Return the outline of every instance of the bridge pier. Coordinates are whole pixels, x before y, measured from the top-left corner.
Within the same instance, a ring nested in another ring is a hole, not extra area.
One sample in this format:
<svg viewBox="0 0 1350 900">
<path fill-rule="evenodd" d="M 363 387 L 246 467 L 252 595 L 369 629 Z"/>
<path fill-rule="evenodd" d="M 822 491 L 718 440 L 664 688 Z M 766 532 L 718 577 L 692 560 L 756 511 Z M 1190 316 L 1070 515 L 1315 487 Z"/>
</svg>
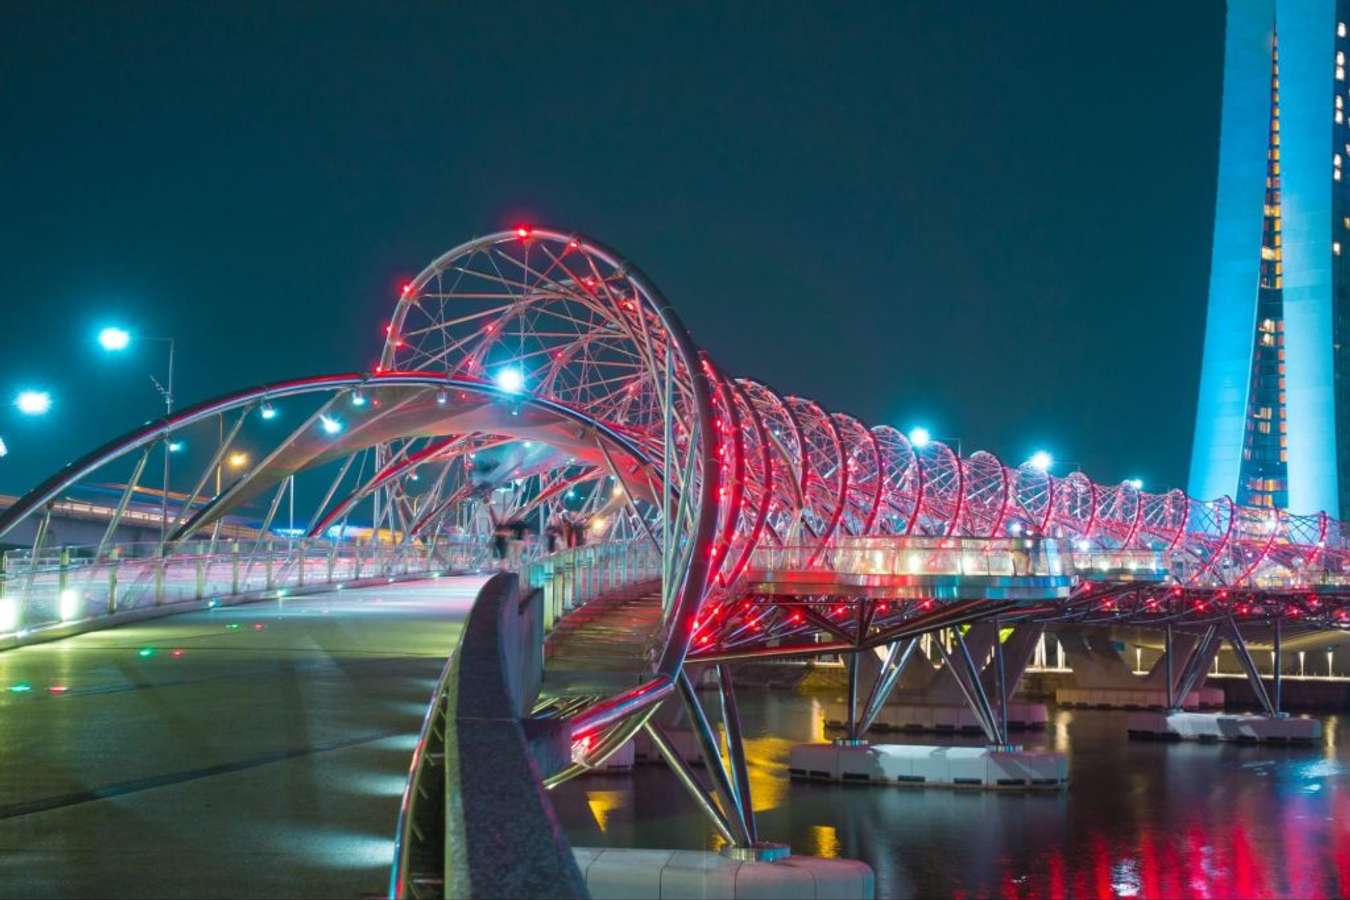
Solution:
<svg viewBox="0 0 1350 900">
<path fill-rule="evenodd" d="M 1068 784 L 1067 759 L 1060 753 L 1026 751 L 1009 741 L 1009 692 L 1019 681 L 1041 635 L 1039 626 L 1024 626 L 1008 638 L 1012 646 L 1005 649 L 996 622 L 974 624 L 966 635 L 957 626 L 932 633 L 932 641 L 943 661 L 943 668 L 929 674 L 933 689 L 957 690 L 987 741 L 986 747 L 955 747 L 871 744 L 864 737 L 919 648 L 919 636 L 891 644 L 878 672 L 860 720 L 854 714 L 858 664 L 851 666 L 847 736 L 830 744 L 797 745 L 790 750 L 789 773 L 795 779 L 874 784 L 1015 789 L 1059 789 Z M 983 668 L 975 659 L 989 659 Z"/>
<path fill-rule="evenodd" d="M 869 670 L 875 672 L 872 688 L 864 702 L 855 737 L 864 737 L 868 731 L 891 731 L 948 733 L 959 732 L 987 733 L 976 707 L 972 706 L 953 667 L 934 665 L 924 649 L 925 639 L 916 636 L 908 647 L 897 651 L 906 655 L 903 664 L 894 672 L 890 647 L 886 659 L 878 664 L 868 652 L 858 654 L 861 675 Z M 985 695 L 999 699 L 996 711 L 1005 738 L 1012 731 L 1044 728 L 1049 718 L 1044 704 L 1013 700 L 1045 628 L 1040 624 L 1016 625 L 1005 641 L 995 640 L 1001 629 L 988 622 L 973 625 L 963 638 L 974 660 L 983 660 L 980 677 Z M 826 726 L 837 729 L 846 727 L 846 711 L 835 706 L 830 708 Z M 940 662 L 941 656 L 936 646 L 944 638 L 933 632 L 926 643 Z M 1001 691 L 998 685 L 1000 655 L 1005 683 Z"/>
<path fill-rule="evenodd" d="M 1123 709 L 1220 707 L 1223 703 L 1223 690 L 1204 687 L 1204 680 L 1218 650 L 1218 642 L 1201 648 L 1202 633 L 1178 632 L 1165 639 L 1164 653 L 1146 676 L 1135 676 L 1116 649 L 1109 631 L 1066 627 L 1056 630 L 1055 636 L 1069 659 L 1075 686 L 1059 688 L 1055 693 L 1056 703 L 1062 706 Z"/>
<path fill-rule="evenodd" d="M 1161 712 L 1143 712 L 1132 715 L 1126 726 L 1131 738 L 1212 742 L 1265 743 L 1312 743 L 1321 738 L 1322 724 L 1316 719 L 1290 717 L 1279 709 L 1279 680 L 1278 665 L 1273 680 L 1275 690 L 1268 692 L 1254 662 L 1244 636 L 1234 620 L 1230 617 L 1224 624 L 1211 626 L 1195 641 L 1178 677 L 1176 690 L 1169 692 L 1169 705 Z M 1244 671 L 1262 712 L 1258 714 L 1199 713 L 1183 711 L 1177 701 L 1188 694 L 1210 664 L 1224 639 L 1228 641 Z"/>
</svg>

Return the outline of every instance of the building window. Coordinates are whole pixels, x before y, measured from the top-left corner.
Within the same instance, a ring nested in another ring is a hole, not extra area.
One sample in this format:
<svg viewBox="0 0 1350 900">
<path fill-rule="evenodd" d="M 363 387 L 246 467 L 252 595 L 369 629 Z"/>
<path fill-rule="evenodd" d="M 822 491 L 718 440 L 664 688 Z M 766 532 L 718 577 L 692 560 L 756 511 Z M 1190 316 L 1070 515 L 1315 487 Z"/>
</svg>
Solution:
<svg viewBox="0 0 1350 900">
<path fill-rule="evenodd" d="M 1332 244 L 1332 248 L 1333 254 L 1339 256 L 1341 253 L 1341 245 L 1339 241 L 1334 241 Z"/>
<path fill-rule="evenodd" d="M 1347 33 L 1347 28 L 1345 22 L 1339 22 L 1337 28 L 1337 33 L 1338 37 L 1346 37 Z"/>
<path fill-rule="evenodd" d="M 1345 70 L 1343 66 L 1338 66 L 1336 69 L 1336 77 L 1335 75 L 1337 81 L 1345 81 Z"/>
</svg>

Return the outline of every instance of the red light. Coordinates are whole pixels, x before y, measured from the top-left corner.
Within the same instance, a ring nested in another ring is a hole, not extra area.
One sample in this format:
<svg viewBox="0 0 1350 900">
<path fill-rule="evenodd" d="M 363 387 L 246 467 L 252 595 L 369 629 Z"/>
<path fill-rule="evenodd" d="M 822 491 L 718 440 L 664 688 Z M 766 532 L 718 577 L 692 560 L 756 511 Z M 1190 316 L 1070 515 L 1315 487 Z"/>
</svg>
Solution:
<svg viewBox="0 0 1350 900">
<path fill-rule="evenodd" d="M 402 286 L 401 293 L 405 295 L 409 293 L 412 289 L 412 283 L 406 283 Z"/>
<path fill-rule="evenodd" d="M 521 225 L 516 228 L 515 232 L 518 238 L 523 239 L 529 238 L 531 234 L 531 229 L 527 226 Z"/>
<path fill-rule="evenodd" d="M 184 655 L 185 651 L 182 649 L 175 649 L 171 651 L 171 657 L 176 658 L 180 658 Z"/>
<path fill-rule="evenodd" d="M 56 684 L 58 685 L 51 685 L 48 689 L 49 693 L 56 694 L 62 694 L 68 691 L 68 687 L 65 685 Z"/>
<path fill-rule="evenodd" d="M 254 630 L 257 631 L 263 630 L 265 627 L 263 623 L 255 623 L 253 626 Z"/>
</svg>

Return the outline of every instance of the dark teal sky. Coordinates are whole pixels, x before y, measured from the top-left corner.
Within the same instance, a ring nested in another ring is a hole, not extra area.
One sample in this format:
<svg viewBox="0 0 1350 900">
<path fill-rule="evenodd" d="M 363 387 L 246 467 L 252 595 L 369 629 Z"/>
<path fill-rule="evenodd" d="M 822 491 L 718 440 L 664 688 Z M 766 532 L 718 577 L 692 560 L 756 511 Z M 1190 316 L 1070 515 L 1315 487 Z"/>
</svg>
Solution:
<svg viewBox="0 0 1350 900">
<path fill-rule="evenodd" d="M 114 320 L 179 339 L 179 402 L 270 379 L 370 365 L 399 282 L 450 245 L 523 219 L 588 232 L 636 261 L 674 302 L 699 341 L 726 368 L 876 422 L 927 426 L 1015 463 L 1041 445 L 1106 480 L 1141 476 L 1151 488 L 1184 484 L 1203 326 L 1221 82 L 1223 4 L 1160 2 L 891 3 L 823 4 L 434 4 L 6 3 L 0 11 L 0 393 L 0 433 L 12 451 L 0 464 L 0 491 L 17 492 L 87 448 L 156 414 L 158 400 L 146 376 L 158 350 L 108 361 L 93 343 L 98 326 Z M 45 421 L 22 421 L 8 401 L 26 386 L 50 388 L 57 406 Z"/>
</svg>

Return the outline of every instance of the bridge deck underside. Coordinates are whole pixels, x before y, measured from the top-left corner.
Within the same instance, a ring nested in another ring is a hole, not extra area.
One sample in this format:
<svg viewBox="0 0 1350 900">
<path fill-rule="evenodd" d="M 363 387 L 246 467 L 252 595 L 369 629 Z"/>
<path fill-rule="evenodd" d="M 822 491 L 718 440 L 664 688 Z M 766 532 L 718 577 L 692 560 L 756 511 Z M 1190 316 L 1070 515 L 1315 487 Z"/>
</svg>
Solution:
<svg viewBox="0 0 1350 900">
<path fill-rule="evenodd" d="M 30 897 L 174 896 L 353 896 L 386 891 L 401 792 L 425 706 L 481 578 L 453 578 L 222 608 L 98 632 L 0 653 L 0 894 Z"/>
</svg>

